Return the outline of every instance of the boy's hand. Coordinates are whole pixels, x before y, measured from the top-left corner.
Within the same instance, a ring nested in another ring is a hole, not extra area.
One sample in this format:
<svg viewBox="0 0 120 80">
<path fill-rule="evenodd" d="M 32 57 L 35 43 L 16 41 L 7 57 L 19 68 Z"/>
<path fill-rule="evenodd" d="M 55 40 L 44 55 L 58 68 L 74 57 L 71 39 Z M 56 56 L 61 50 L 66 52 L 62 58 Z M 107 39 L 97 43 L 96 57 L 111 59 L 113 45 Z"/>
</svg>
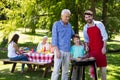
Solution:
<svg viewBox="0 0 120 80">
<path fill-rule="evenodd" d="M 88 58 L 89 56 L 88 52 L 87 54 L 84 55 L 83 58 Z"/>
<path fill-rule="evenodd" d="M 82 60 L 82 58 L 76 58 L 77 63 L 78 62 Z"/>
</svg>

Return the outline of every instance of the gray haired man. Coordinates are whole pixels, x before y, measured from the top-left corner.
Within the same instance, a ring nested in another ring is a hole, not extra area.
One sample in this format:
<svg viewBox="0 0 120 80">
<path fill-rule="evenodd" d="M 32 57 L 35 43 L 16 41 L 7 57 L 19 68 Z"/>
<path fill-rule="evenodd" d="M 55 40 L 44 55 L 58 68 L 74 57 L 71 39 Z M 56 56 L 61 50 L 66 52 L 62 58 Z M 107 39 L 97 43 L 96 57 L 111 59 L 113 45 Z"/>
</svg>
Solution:
<svg viewBox="0 0 120 80">
<path fill-rule="evenodd" d="M 61 20 L 54 23 L 53 27 L 52 28 L 52 44 L 55 49 L 54 54 L 54 68 L 52 73 L 51 80 L 58 80 L 59 72 L 61 66 L 62 64 L 62 76 L 61 80 L 68 80 L 68 70 L 70 58 L 70 53 L 71 39 L 74 34 L 74 32 L 72 28 L 70 23 L 68 22 L 71 14 L 70 10 L 66 9 L 63 9 L 61 13 Z"/>
</svg>

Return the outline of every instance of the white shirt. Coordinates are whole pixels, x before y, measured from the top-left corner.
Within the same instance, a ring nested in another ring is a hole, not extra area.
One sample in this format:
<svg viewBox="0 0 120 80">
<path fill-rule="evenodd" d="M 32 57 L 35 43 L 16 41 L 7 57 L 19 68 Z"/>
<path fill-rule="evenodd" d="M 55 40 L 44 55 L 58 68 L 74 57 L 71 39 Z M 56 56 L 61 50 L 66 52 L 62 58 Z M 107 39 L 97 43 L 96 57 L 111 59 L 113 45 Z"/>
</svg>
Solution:
<svg viewBox="0 0 120 80">
<path fill-rule="evenodd" d="M 107 31 L 106 33 L 105 27 L 102 22 L 93 20 L 94 23 L 100 30 L 103 42 L 104 40 L 105 42 L 108 38 Z M 83 31 L 84 39 L 85 42 L 89 42 L 89 38 L 87 32 L 87 28 L 89 27 L 87 23 L 84 27 Z"/>
<path fill-rule="evenodd" d="M 44 45 L 43 46 L 42 42 L 40 42 L 37 47 L 37 52 L 41 51 L 43 47 L 44 48 L 45 47 L 47 49 L 45 50 L 50 50 L 50 49 L 49 45 L 50 47 L 49 43 L 45 42 L 47 43 Z"/>
<path fill-rule="evenodd" d="M 12 41 L 12 42 L 8 44 L 8 57 L 11 58 L 18 56 L 16 53 L 15 48 L 14 49 L 13 44 L 17 44 L 16 43 Z"/>
</svg>

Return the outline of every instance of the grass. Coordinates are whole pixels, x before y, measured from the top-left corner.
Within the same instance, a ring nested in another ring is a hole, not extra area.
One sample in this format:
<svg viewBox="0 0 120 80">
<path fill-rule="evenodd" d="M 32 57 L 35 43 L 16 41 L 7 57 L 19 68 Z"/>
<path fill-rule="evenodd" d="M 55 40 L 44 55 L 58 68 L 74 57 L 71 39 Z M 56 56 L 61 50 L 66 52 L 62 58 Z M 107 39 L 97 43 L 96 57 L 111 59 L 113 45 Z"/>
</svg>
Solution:
<svg viewBox="0 0 120 80">
<path fill-rule="evenodd" d="M 17 65 L 16 69 L 14 73 L 10 73 L 10 70 L 12 66 L 11 64 L 5 65 L 4 66 L 2 62 L 0 62 L 0 80 L 50 80 L 51 74 L 52 73 L 48 73 L 47 77 L 46 78 L 42 78 L 43 69 L 34 71 L 35 72 L 26 71 L 25 74 L 22 74 L 20 73 L 21 69 L 21 64 L 17 64 Z M 9 40 L 14 33 L 19 33 L 20 37 L 19 42 L 19 47 L 37 46 L 37 45 L 41 40 L 44 35 L 48 35 L 49 38 L 48 42 L 51 42 L 51 37 L 49 36 L 52 36 L 47 34 L 49 33 L 47 31 L 43 30 L 37 30 L 37 34 L 34 35 L 27 32 L 25 33 L 21 32 L 22 29 L 19 29 L 19 30 L 10 34 L 9 38 Z M 107 80 L 120 80 L 120 75 L 119 77 L 120 71 L 120 52 L 116 53 L 107 53 L 107 60 L 108 64 L 107 69 Z M 109 41 L 108 44 L 108 49 L 112 50 L 119 49 L 120 49 L 120 41 L 115 41 L 118 40 L 119 40 L 120 35 L 116 37 L 113 41 Z M 0 51 L 0 59 L 7 58 L 7 51 Z M 88 68 L 87 66 L 86 73 L 86 80 L 91 80 L 89 76 Z M 83 41 L 83 37 L 81 31 L 80 34 L 81 38 Z M 100 80 L 100 73 L 99 75 L 99 80 Z M 27 68 L 28 67 L 24 68 L 27 69 Z M 100 72 L 99 69 L 98 71 Z M 58 79 L 60 80 L 60 78 Z"/>
<path fill-rule="evenodd" d="M 25 74 L 21 74 L 20 72 L 21 70 L 21 64 L 17 64 L 17 65 L 16 69 L 14 73 L 10 73 L 10 70 L 12 66 L 11 64 L 5 65 L 2 64 L 2 62 L 0 62 L 0 80 L 50 80 L 51 74 L 52 73 L 48 73 L 46 78 L 42 78 L 42 76 L 43 70 L 37 70 L 33 72 L 27 71 L 26 70 Z M 120 63 L 119 65 L 120 58 L 120 54 L 118 53 L 107 53 L 107 59 L 108 63 L 107 70 L 107 80 L 119 80 L 120 78 L 119 73 L 120 75 Z M 2 51 L 0 55 L 0 58 L 6 58 L 6 51 Z M 86 76 L 87 74 L 86 80 L 91 80 L 89 77 L 88 69 L 86 69 Z M 27 69 L 27 65 L 26 68 L 24 69 Z M 100 80 L 100 76 L 99 79 Z M 58 79 L 60 80 L 60 78 Z"/>
</svg>

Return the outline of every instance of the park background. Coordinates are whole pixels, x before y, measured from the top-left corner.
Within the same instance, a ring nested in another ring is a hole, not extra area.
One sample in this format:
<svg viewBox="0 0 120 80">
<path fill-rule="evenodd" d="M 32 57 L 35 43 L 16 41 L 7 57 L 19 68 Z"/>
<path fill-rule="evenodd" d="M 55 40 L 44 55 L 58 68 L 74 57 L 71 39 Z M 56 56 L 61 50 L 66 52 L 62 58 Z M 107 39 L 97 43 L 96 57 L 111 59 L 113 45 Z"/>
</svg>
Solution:
<svg viewBox="0 0 120 80">
<path fill-rule="evenodd" d="M 108 62 L 107 71 L 107 80 L 120 80 L 120 62 L 120 13 L 120 0 L 0 0 L 0 59 L 7 58 L 7 45 L 12 36 L 16 33 L 20 35 L 19 43 L 19 47 L 37 47 L 37 44 L 41 41 L 42 37 L 46 35 L 49 37 L 48 42 L 51 42 L 51 34 L 52 26 L 54 22 L 60 20 L 60 18 L 61 10 L 66 8 L 71 10 L 72 15 L 71 13 L 70 22 L 75 32 L 76 33 L 80 35 L 82 42 L 83 40 L 83 35 L 82 31 L 85 24 L 84 17 L 84 11 L 88 9 L 92 10 L 94 13 L 94 19 L 97 20 L 102 21 L 104 24 L 106 29 L 109 36 L 107 48 L 107 58 Z M 19 73 L 21 65 L 16 65 L 20 67 L 17 67 L 15 73 L 10 73 L 10 71 L 11 65 L 3 65 L 1 61 L 0 64 L 0 80 L 50 80 L 51 73 L 50 72 L 46 78 L 42 78 L 42 72 L 43 71 L 39 70 L 33 72 L 29 72 L 29 71 L 24 74 Z M 90 80 L 88 70 L 86 70 L 86 74 L 87 74 L 86 80 Z M 100 80 L 100 75 L 99 78 Z"/>
</svg>

